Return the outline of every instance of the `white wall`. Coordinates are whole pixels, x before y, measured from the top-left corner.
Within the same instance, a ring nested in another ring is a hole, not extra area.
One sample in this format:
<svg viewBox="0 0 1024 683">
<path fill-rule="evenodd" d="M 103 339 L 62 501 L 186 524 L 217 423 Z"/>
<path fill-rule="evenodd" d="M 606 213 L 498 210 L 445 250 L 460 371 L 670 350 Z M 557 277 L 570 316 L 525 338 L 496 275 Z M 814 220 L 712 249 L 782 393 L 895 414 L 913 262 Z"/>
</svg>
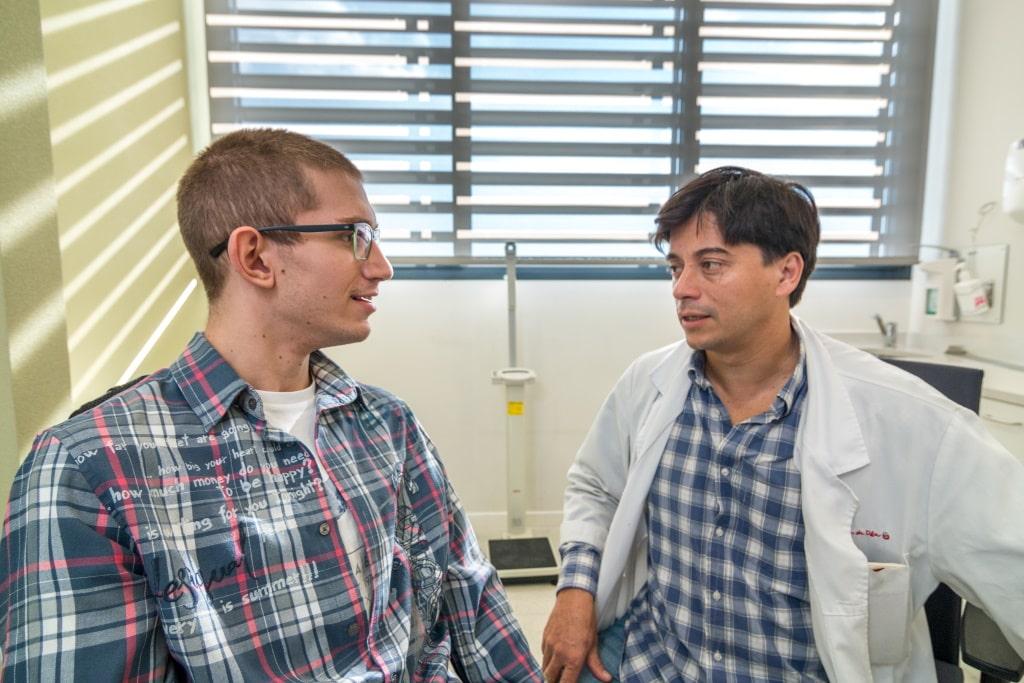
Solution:
<svg viewBox="0 0 1024 683">
<path fill-rule="evenodd" d="M 504 511 L 504 426 L 502 388 L 489 383 L 490 372 L 507 364 L 505 282 L 493 281 L 431 282 L 401 281 L 384 284 L 371 340 L 361 345 L 333 350 L 332 355 L 359 379 L 385 386 L 409 401 L 435 440 L 457 489 L 471 512 L 482 513 Z M 679 338 L 667 282 L 525 281 L 519 287 L 520 363 L 539 372 L 538 382 L 529 388 L 528 409 L 534 428 L 534 490 L 531 511 L 559 511 L 566 470 L 597 408 L 621 371 L 638 354 Z M 948 187 L 938 233 L 945 244 L 967 246 L 978 205 L 999 197 L 1005 152 L 1010 141 L 1024 135 L 1024 43 L 1018 31 L 1024 24 L 1024 4 L 1018 0 L 967 0 L 961 6 L 956 74 L 939 76 L 955 79 L 948 169 Z M 907 330 L 911 284 L 906 281 L 812 281 L 797 314 L 825 331 L 876 331 L 871 315 L 878 312 Z M 986 220 L 978 242 L 1011 244 L 1006 319 L 1001 326 L 931 323 L 924 331 L 1024 348 L 1014 341 L 1024 335 L 1024 229 L 997 211 Z"/>
<path fill-rule="evenodd" d="M 978 208 L 987 201 L 1000 199 L 1006 151 L 1011 141 L 1024 137 L 1024 42 L 1019 31 L 1024 24 L 1024 4 L 1018 0 L 965 0 L 960 10 L 951 133 L 950 137 L 948 178 L 941 238 L 945 245 L 962 248 L 970 245 L 969 230 L 976 225 Z M 923 324 L 922 331 L 950 335 L 976 347 L 1024 362 L 1024 350 L 1019 341 L 1024 332 L 1024 228 L 997 209 L 987 216 L 977 237 L 977 244 L 1009 244 L 1009 266 L 1003 324 L 995 326 L 968 322 Z"/>
<path fill-rule="evenodd" d="M 356 346 L 335 348 L 329 353 L 359 380 L 385 387 L 408 401 L 435 441 L 458 492 L 471 512 L 499 512 L 505 510 L 504 388 L 490 383 L 490 372 L 507 364 L 506 283 L 502 281 L 397 281 L 383 284 L 370 340 Z M 539 379 L 528 388 L 527 413 L 532 421 L 534 457 L 532 511 L 560 511 L 566 471 L 603 398 L 630 361 L 641 353 L 680 339 L 667 277 L 665 281 L 520 281 L 518 289 L 519 363 L 536 371 Z M 909 285 L 907 281 L 811 281 L 797 313 L 813 324 L 831 331 L 875 331 L 874 312 L 905 325 Z"/>
</svg>

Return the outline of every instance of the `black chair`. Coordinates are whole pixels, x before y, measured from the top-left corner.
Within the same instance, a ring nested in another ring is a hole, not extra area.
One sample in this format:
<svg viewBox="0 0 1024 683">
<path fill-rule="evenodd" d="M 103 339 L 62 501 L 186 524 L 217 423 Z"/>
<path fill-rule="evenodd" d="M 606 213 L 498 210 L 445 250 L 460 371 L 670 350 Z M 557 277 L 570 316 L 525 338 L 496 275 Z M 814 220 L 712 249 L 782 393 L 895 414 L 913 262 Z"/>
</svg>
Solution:
<svg viewBox="0 0 1024 683">
<path fill-rule="evenodd" d="M 69 418 L 74 417 L 91 409 L 103 403 L 110 398 L 130 388 L 148 376 L 142 375 L 123 384 L 110 388 L 102 395 L 83 404 L 70 413 Z"/>
<path fill-rule="evenodd" d="M 981 683 L 994 683 L 998 681 L 1019 681 L 1024 673 L 1024 663 L 1006 640 L 999 628 L 979 607 L 969 604 L 962 611 L 961 598 L 945 584 L 941 584 L 926 601 L 925 608 L 930 632 L 939 683 L 963 683 L 963 674 L 959 666 L 961 652 L 965 663 L 981 671 Z M 983 370 L 900 359 L 884 358 L 887 362 L 921 379 L 958 404 L 977 413 L 980 405 Z"/>
</svg>

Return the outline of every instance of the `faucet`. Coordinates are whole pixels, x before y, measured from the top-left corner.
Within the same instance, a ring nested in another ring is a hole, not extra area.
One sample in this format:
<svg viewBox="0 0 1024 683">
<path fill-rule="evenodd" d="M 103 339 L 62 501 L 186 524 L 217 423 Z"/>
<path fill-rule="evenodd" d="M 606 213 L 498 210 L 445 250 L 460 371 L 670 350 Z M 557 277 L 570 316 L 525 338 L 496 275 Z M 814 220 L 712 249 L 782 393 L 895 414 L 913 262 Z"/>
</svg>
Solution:
<svg viewBox="0 0 1024 683">
<path fill-rule="evenodd" d="M 896 346 L 897 340 L 897 322 L 885 322 L 880 314 L 875 314 L 874 318 L 878 325 L 879 329 L 883 336 L 884 342 L 884 346 L 888 348 L 892 348 Z"/>
</svg>

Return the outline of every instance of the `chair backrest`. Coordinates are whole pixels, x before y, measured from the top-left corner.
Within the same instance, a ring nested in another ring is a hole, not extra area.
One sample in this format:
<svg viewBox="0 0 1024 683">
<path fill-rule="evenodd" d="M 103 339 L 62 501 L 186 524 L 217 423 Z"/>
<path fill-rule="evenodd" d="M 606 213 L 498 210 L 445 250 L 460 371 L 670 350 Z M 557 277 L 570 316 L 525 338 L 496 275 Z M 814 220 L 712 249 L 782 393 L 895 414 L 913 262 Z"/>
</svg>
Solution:
<svg viewBox="0 0 1024 683">
<path fill-rule="evenodd" d="M 900 358 L 884 358 L 885 361 L 923 380 L 951 400 L 975 413 L 979 412 L 983 371 L 975 368 L 908 360 Z"/>
<path fill-rule="evenodd" d="M 102 395 L 89 401 L 75 409 L 69 416 L 70 418 L 87 411 L 103 403 L 112 397 L 130 388 L 148 376 L 142 375 L 123 384 L 110 388 Z"/>
<path fill-rule="evenodd" d="M 883 358 L 889 363 L 923 380 L 954 402 L 977 413 L 980 405 L 983 371 L 979 369 L 901 359 Z M 959 664 L 961 598 L 945 584 L 940 584 L 926 602 L 925 607 L 935 659 L 955 665 Z"/>
</svg>

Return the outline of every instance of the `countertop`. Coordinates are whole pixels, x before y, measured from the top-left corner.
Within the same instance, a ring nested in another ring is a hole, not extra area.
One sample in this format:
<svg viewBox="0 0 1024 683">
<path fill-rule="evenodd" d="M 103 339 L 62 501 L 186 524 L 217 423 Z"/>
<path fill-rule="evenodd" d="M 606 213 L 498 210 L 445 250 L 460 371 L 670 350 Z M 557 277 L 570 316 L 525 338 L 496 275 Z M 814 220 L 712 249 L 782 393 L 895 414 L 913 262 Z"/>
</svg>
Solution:
<svg viewBox="0 0 1024 683">
<path fill-rule="evenodd" d="M 1024 365 L 1020 369 L 999 364 L 1003 359 L 990 360 L 994 357 L 983 353 L 975 355 L 970 345 L 966 343 L 959 345 L 967 351 L 968 355 L 949 354 L 944 351 L 951 346 L 946 339 L 921 335 L 900 335 L 894 348 L 885 348 L 879 333 L 832 333 L 830 336 L 877 355 L 936 363 L 978 368 L 984 371 L 981 397 L 1024 406 Z M 1009 365 L 1018 365 L 1010 361 Z"/>
</svg>

